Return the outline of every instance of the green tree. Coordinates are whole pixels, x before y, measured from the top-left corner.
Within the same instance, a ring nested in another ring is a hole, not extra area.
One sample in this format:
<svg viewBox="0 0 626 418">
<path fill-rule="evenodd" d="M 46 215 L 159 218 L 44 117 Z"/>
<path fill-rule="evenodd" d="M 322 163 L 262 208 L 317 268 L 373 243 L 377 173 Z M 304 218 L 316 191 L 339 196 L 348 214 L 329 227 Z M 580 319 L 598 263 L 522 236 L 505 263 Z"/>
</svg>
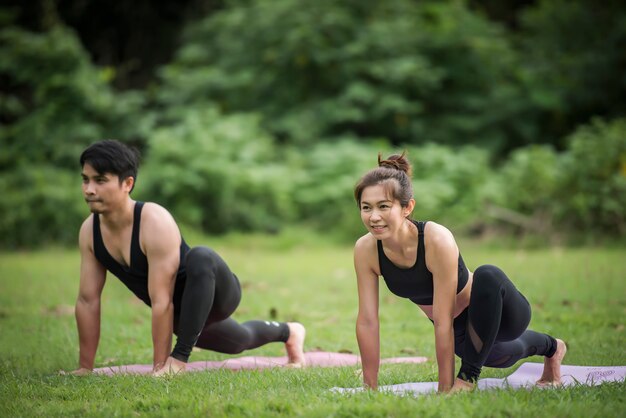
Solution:
<svg viewBox="0 0 626 418">
<path fill-rule="evenodd" d="M 590 0 L 540 0 L 536 6 L 526 9 L 522 16 L 522 31 L 518 34 L 524 60 L 525 72 L 528 76 L 528 84 L 531 98 L 545 136 L 544 141 L 556 144 L 562 149 L 567 145 L 561 140 L 582 124 L 587 124 L 595 115 L 610 119 L 626 115 L 626 53 L 626 7 L 622 0 L 610 0 L 600 3 Z"/>
<path fill-rule="evenodd" d="M 141 95 L 135 93 L 115 94 L 109 87 L 106 71 L 95 68 L 73 32 L 60 25 L 54 26 L 48 31 L 38 33 L 26 31 L 10 25 L 0 29 L 0 78 L 3 82 L 0 98 L 2 121 L 0 128 L 0 190 L 2 197 L 0 208 L 0 245 L 13 247 L 34 246 L 48 242 L 75 242 L 78 227 L 86 212 L 81 204 L 78 156 L 84 147 L 95 140 L 107 137 L 116 137 L 133 140 L 140 143 L 141 119 L 137 117 L 142 102 Z"/>
<path fill-rule="evenodd" d="M 444 144 L 481 144 L 500 150 L 533 141 L 534 133 L 522 117 L 527 103 L 520 89 L 518 59 L 508 42 L 502 28 L 469 11 L 462 2 L 418 2 L 402 0 L 392 2 L 323 0 L 319 1 L 277 0 L 236 2 L 190 26 L 174 61 L 162 70 L 164 85 L 159 95 L 163 104 L 178 106 L 194 106 L 199 103 L 215 102 L 223 112 L 253 111 L 262 113 L 264 125 L 278 138 L 300 144 L 346 136 L 362 138 L 387 138 L 394 144 L 437 142 Z"/>
<path fill-rule="evenodd" d="M 21 164 L 48 164 L 58 167 L 75 169 L 77 156 L 86 144 L 103 137 L 118 137 L 138 140 L 140 122 L 137 118 L 143 97 L 136 93 L 115 94 L 109 87 L 108 71 L 95 68 L 73 32 L 63 26 L 55 26 L 50 31 L 42 33 L 28 32 L 15 27 L 8 27 L 0 31 L 0 54 L 4 57 L 0 62 L 0 74 L 5 80 L 1 104 L 4 122 L 0 131 L 3 152 L 0 158 L 0 170 L 6 170 Z"/>
</svg>

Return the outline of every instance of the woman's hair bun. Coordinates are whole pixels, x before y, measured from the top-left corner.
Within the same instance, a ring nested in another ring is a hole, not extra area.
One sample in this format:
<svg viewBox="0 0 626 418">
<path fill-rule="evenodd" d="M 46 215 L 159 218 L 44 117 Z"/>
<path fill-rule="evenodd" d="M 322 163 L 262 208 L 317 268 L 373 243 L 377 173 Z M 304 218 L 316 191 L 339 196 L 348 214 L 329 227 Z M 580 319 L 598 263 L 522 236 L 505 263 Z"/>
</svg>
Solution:
<svg viewBox="0 0 626 418">
<path fill-rule="evenodd" d="M 380 152 L 378 155 L 378 163 L 379 167 L 385 167 L 394 169 L 405 172 L 410 178 L 412 174 L 412 169 L 411 165 L 405 156 L 406 154 L 406 150 L 400 155 L 396 154 L 390 155 L 387 159 L 383 160 Z"/>
</svg>

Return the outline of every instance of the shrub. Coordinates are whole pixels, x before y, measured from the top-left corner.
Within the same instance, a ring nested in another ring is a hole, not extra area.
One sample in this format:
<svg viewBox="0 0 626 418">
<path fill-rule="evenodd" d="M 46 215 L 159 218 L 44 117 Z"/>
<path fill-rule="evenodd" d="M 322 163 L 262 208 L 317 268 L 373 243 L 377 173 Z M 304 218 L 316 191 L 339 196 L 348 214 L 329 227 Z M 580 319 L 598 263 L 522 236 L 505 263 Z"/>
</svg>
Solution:
<svg viewBox="0 0 626 418">
<path fill-rule="evenodd" d="M 316 146 L 303 158 L 298 179 L 294 197 L 304 219 L 334 233 L 342 239 L 353 240 L 365 232 L 353 195 L 354 186 L 365 172 L 376 167 L 378 151 L 385 157 L 392 153 L 400 153 L 405 148 L 408 152 L 407 156 L 414 168 L 413 180 L 416 204 L 413 217 L 417 219 L 429 219 L 461 225 L 472 220 L 479 211 L 482 200 L 480 191 L 485 179 L 490 172 L 487 152 L 474 147 L 462 147 L 458 149 L 432 144 L 419 147 L 393 148 L 385 141 L 360 144 L 350 139 L 344 139 L 335 143 L 323 143 Z"/>
<path fill-rule="evenodd" d="M 416 203 L 415 216 L 424 219 L 431 219 L 459 225 L 469 222 L 480 215 L 481 208 L 484 199 L 482 190 L 492 171 L 489 165 L 489 153 L 485 150 L 473 146 L 455 147 L 449 147 L 433 144 L 429 144 L 422 147 L 409 148 L 409 157 L 414 169 L 413 180 Z"/>
<path fill-rule="evenodd" d="M 384 141 L 361 144 L 350 138 L 344 138 L 331 142 L 323 142 L 316 145 L 305 153 L 299 152 L 294 148 L 290 153 L 290 170 L 293 174 L 294 187 L 293 196 L 301 220 L 312 224 L 324 234 L 347 241 L 353 241 L 366 231 L 360 220 L 358 207 L 353 196 L 354 187 L 361 176 L 368 170 L 375 167 L 378 152 L 389 153 L 389 145 Z"/>
<path fill-rule="evenodd" d="M 558 221 L 570 228 L 600 234 L 622 236 L 626 235 L 626 119 L 622 118 L 609 122 L 597 119 L 590 124 L 581 127 L 568 138 L 568 148 L 562 159 L 559 169 L 560 175 L 558 198 L 559 202 L 556 213 Z"/>
<path fill-rule="evenodd" d="M 551 146 L 543 145 L 534 145 L 515 150 L 501 166 L 497 173 L 491 181 L 497 191 L 491 195 L 490 204 L 486 209 L 487 213 L 490 217 L 490 223 L 494 223 L 500 226 L 512 227 L 517 232 L 547 233 L 553 222 L 556 194 L 558 187 L 558 166 L 560 157 Z"/>
<path fill-rule="evenodd" d="M 88 213 L 80 192 L 80 177 L 78 169 L 73 173 L 47 165 L 29 167 L 21 167 L 15 171 L 0 174 L 0 188 L 2 195 L 0 202 L 0 246 L 6 248 L 30 248 L 49 243 L 77 243 L 79 227 Z"/>
<path fill-rule="evenodd" d="M 293 210 L 289 193 L 289 174 L 280 160 L 280 154 L 272 139 L 259 126 L 257 117 L 249 114 L 223 116 L 213 107 L 200 107 L 174 116 L 167 125 L 156 129 L 149 141 L 146 156 L 146 165 L 139 171 L 138 196 L 157 202 L 170 209 L 178 220 L 214 233 L 224 232 L 228 230 L 256 230 L 275 231 L 283 224 L 293 219 Z"/>
</svg>

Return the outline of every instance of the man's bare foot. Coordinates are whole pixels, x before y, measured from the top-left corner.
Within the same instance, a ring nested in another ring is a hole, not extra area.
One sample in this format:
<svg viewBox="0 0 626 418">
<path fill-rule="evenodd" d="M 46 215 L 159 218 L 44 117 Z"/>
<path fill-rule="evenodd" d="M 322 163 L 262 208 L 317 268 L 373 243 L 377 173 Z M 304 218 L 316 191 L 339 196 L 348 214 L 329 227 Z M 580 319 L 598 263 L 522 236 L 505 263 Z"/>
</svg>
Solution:
<svg viewBox="0 0 626 418">
<path fill-rule="evenodd" d="M 476 385 L 470 382 L 468 382 L 459 378 L 456 378 L 454 383 L 452 387 L 448 392 L 450 394 L 462 392 L 466 392 L 474 390 L 476 387 Z"/>
<path fill-rule="evenodd" d="M 156 367 L 151 376 L 158 377 L 174 375 L 185 372 L 186 370 L 186 363 L 174 358 L 170 356 L 163 365 L 162 367 Z"/>
<path fill-rule="evenodd" d="M 295 322 L 288 322 L 287 324 L 289 328 L 290 335 L 285 345 L 288 357 L 288 365 L 292 367 L 304 367 L 306 362 L 303 350 L 306 330 L 302 324 Z"/>
<path fill-rule="evenodd" d="M 541 378 L 535 383 L 539 386 L 557 386 L 561 384 L 561 363 L 567 351 L 567 347 L 563 341 L 557 338 L 557 350 L 551 358 L 545 357 L 544 360 L 544 369 Z"/>
</svg>

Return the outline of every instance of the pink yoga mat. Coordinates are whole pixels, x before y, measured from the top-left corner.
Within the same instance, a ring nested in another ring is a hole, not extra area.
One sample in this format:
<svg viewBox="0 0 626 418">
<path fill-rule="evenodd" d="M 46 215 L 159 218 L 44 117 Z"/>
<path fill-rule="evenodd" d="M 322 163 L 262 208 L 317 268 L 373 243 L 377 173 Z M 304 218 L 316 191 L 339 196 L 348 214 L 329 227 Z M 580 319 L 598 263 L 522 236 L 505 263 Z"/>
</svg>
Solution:
<svg viewBox="0 0 626 418">
<path fill-rule="evenodd" d="M 187 370 L 192 371 L 198 371 L 214 369 L 245 370 L 248 369 L 261 369 L 275 367 L 282 367 L 288 364 L 287 357 L 274 357 L 249 356 L 217 361 L 201 361 L 191 362 L 187 364 Z M 307 367 L 330 367 L 353 366 L 360 365 L 360 357 L 354 354 L 331 352 L 307 352 L 305 355 Z M 104 367 L 94 369 L 95 373 L 108 375 L 121 374 L 149 374 L 152 370 L 152 365 L 142 364 L 136 364 L 134 365 L 128 365 Z M 392 358 L 381 359 L 381 363 L 391 364 L 400 363 L 422 363 L 427 361 L 427 357 L 396 357 Z"/>
<path fill-rule="evenodd" d="M 608 382 L 624 382 L 626 378 L 626 366 L 605 366 L 599 367 L 562 365 L 561 370 L 563 386 L 581 385 L 596 385 Z M 524 363 L 511 375 L 503 379 L 493 378 L 478 379 L 478 389 L 507 388 L 519 389 L 536 387 L 535 383 L 541 376 L 543 369 L 543 363 Z M 380 386 L 379 390 L 401 395 L 415 395 L 431 393 L 437 391 L 437 382 L 415 382 L 392 385 Z M 336 388 L 330 390 L 343 393 L 354 393 L 364 390 L 360 388 Z"/>
</svg>

